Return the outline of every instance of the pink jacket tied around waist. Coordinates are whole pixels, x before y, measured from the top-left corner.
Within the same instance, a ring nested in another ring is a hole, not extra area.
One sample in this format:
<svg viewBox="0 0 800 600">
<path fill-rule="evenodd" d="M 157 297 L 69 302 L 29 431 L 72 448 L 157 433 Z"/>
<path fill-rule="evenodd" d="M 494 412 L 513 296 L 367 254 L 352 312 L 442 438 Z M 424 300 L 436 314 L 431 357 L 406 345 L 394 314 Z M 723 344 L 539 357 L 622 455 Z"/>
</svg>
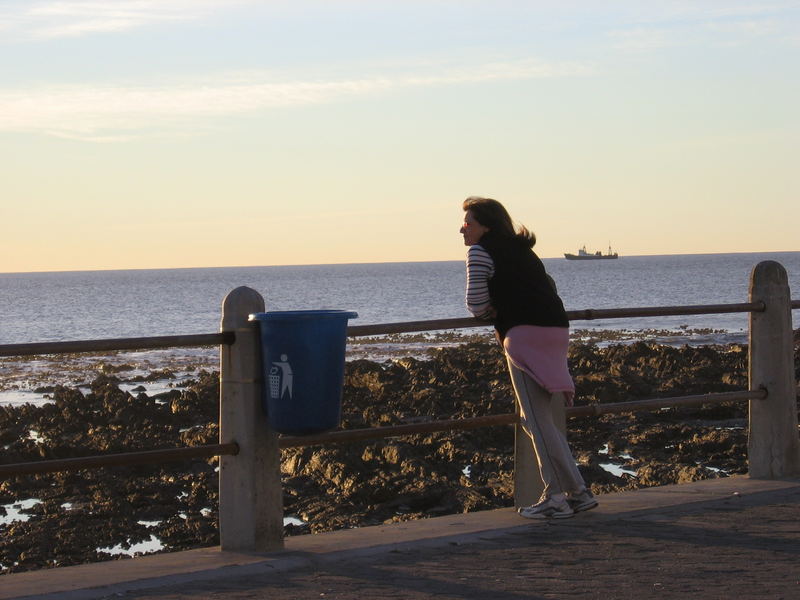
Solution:
<svg viewBox="0 0 800 600">
<path fill-rule="evenodd" d="M 567 354 L 569 339 L 569 329 L 564 327 L 546 327 L 530 325 L 517 325 L 508 331 L 503 343 L 506 354 L 515 366 L 529 375 L 550 394 L 563 392 L 567 406 L 572 406 L 575 392 L 575 386 L 568 369 Z"/>
</svg>

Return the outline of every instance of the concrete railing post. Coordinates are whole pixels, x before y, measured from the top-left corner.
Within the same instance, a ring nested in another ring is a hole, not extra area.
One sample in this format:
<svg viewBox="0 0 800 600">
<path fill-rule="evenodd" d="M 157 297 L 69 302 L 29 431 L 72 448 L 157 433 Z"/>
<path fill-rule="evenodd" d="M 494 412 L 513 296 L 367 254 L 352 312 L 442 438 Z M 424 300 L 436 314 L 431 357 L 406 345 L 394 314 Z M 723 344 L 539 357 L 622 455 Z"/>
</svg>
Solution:
<svg viewBox="0 0 800 600">
<path fill-rule="evenodd" d="M 531 439 L 518 422 L 515 426 L 514 494 L 515 507 L 530 506 L 538 501 L 544 489 L 544 484 L 541 478 L 536 456 Z M 549 396 L 554 423 L 566 436 L 566 415 L 563 393 L 550 394 L 539 386 L 534 386 L 534 395 L 540 395 Z M 516 411 L 519 415 L 519 404 L 516 402 Z"/>
<path fill-rule="evenodd" d="M 261 552 L 283 548 L 283 514 L 280 472 L 280 456 L 277 435 L 270 427 L 261 406 L 261 392 L 262 380 L 260 335 L 255 323 L 248 322 L 248 314 L 264 311 L 265 305 L 262 296 L 254 290 L 246 287 L 238 287 L 230 292 L 222 303 L 221 332 L 235 332 L 235 344 L 221 346 L 220 367 L 220 443 L 236 442 L 240 447 L 237 456 L 220 456 L 219 487 L 219 519 L 221 550 L 226 551 L 240 551 Z"/>
<path fill-rule="evenodd" d="M 750 286 L 750 302 L 764 302 L 766 308 L 764 312 L 750 312 L 749 345 L 749 377 L 750 389 L 765 388 L 768 394 L 766 398 L 750 400 L 749 407 L 748 459 L 750 476 L 756 478 L 782 478 L 800 473 L 800 440 L 798 436 L 798 426 L 790 299 L 787 273 L 781 264 L 774 261 L 764 261 L 755 266 L 752 272 Z"/>
</svg>

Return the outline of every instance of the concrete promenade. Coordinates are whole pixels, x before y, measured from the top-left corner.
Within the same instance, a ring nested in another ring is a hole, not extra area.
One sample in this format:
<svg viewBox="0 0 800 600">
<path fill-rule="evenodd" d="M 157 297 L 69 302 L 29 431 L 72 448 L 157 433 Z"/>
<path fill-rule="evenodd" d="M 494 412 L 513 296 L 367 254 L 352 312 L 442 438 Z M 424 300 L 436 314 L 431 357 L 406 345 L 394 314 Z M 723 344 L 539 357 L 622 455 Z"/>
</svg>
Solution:
<svg viewBox="0 0 800 600">
<path fill-rule="evenodd" d="M 42 598 L 66 600 L 101 598 L 157 599 L 212 598 L 221 600 L 271 598 L 286 600 L 317 598 L 408 599 L 447 598 L 459 599 L 586 598 L 620 599 L 633 598 L 800 598 L 800 479 L 774 481 L 735 477 L 600 496 L 600 508 L 557 522 L 527 521 L 510 509 L 446 516 L 420 521 L 288 538 L 284 552 L 258 555 L 222 552 L 214 548 L 9 575 L 0 577 L 0 598 Z"/>
</svg>

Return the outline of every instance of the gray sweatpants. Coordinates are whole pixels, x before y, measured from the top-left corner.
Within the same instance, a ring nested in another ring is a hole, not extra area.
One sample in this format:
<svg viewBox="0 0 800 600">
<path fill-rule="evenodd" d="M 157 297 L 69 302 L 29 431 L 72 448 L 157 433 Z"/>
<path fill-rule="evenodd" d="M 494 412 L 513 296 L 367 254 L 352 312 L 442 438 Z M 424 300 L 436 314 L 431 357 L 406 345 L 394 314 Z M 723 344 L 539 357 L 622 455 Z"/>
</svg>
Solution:
<svg viewBox="0 0 800 600">
<path fill-rule="evenodd" d="M 508 361 L 512 382 L 520 409 L 520 424 L 532 441 L 544 487 L 543 495 L 548 496 L 560 493 L 578 492 L 584 489 L 585 483 L 577 467 L 565 436 L 558 428 L 553 419 L 550 402 L 551 395 L 545 390 L 529 375 Z"/>
</svg>

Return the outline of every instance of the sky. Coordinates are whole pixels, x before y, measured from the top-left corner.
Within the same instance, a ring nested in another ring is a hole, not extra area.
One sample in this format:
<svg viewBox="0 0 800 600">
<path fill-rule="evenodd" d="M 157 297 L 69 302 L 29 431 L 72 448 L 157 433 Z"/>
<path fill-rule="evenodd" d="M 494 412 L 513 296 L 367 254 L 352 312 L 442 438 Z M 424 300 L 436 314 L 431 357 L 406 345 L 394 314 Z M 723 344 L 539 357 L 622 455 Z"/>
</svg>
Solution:
<svg viewBox="0 0 800 600">
<path fill-rule="evenodd" d="M 460 260 L 466 255 L 459 232 L 463 198 L 476 195 L 500 199 L 516 221 L 537 233 L 537 254 L 551 258 L 585 245 L 591 250 L 612 247 L 622 255 L 799 251 L 800 187 L 797 164 L 800 149 L 800 3 L 794 1 L 723 0 L 661 1 L 359 0 L 1 0 L 0 5 L 0 272 Z"/>
</svg>

